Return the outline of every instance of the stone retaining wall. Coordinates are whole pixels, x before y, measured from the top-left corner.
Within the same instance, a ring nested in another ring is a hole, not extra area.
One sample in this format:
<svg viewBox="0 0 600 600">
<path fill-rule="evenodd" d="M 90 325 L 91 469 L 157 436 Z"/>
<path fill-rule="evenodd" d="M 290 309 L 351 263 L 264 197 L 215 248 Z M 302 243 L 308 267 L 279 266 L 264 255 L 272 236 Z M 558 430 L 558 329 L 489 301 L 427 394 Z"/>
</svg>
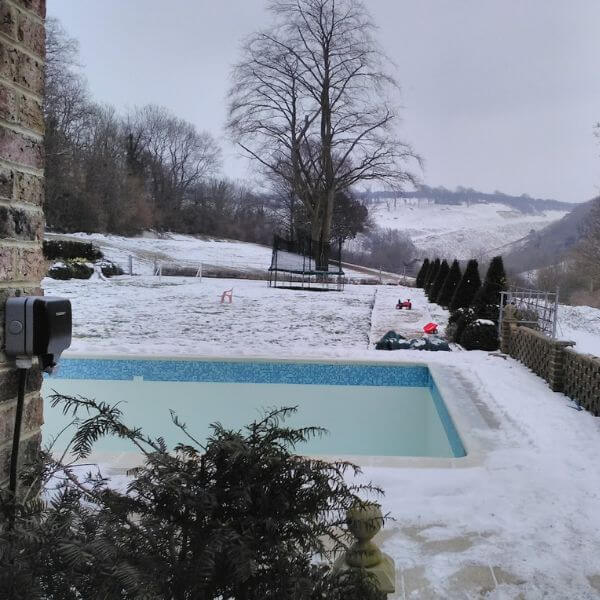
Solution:
<svg viewBox="0 0 600 600">
<path fill-rule="evenodd" d="M 521 362 L 542 378 L 546 380 L 553 391 L 562 392 L 574 400 L 581 406 L 596 416 L 600 416 L 600 358 L 578 353 L 569 348 L 574 342 L 554 340 L 537 331 L 507 320 L 503 322 L 501 336 L 501 351 Z"/>
<path fill-rule="evenodd" d="M 564 373 L 563 392 L 568 396 L 576 400 L 578 404 L 596 416 L 600 416 L 600 358 L 588 355 L 584 355 L 567 348 L 564 352 Z"/>
</svg>

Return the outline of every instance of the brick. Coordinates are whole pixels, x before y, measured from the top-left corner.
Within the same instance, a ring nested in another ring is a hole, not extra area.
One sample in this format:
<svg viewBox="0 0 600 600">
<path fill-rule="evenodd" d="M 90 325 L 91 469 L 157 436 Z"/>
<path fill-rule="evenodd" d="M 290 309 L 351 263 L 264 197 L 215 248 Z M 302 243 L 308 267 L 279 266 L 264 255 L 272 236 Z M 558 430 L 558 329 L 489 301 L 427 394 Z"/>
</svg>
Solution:
<svg viewBox="0 0 600 600">
<path fill-rule="evenodd" d="M 16 33 L 17 25 L 17 10 L 6 2 L 0 2 L 0 31 L 9 37 L 16 39 L 17 37 Z"/>
<path fill-rule="evenodd" d="M 17 279 L 16 274 L 16 257 L 17 255 L 16 248 L 12 247 L 2 247 L 0 244 L 0 282 L 8 281 Z"/>
<path fill-rule="evenodd" d="M 0 281 L 27 281 L 38 282 L 42 279 L 46 272 L 46 262 L 42 256 L 41 244 L 35 248 L 23 247 L 0 246 Z"/>
<path fill-rule="evenodd" d="M 47 263 L 43 256 L 41 243 L 37 248 L 17 248 L 17 270 L 18 280 L 39 282 L 46 275 L 47 269 Z"/>
<path fill-rule="evenodd" d="M 46 0 L 12 0 L 13 3 L 22 8 L 28 10 L 32 12 L 43 19 L 45 18 L 46 14 Z"/>
<path fill-rule="evenodd" d="M 0 406 L 8 400 L 16 398 L 18 387 L 18 373 L 17 369 L 4 369 L 0 371 Z M 30 369 L 28 375 L 26 389 L 28 393 L 34 392 L 40 389 L 42 381 L 42 374 L 39 367 L 35 366 Z"/>
<path fill-rule="evenodd" d="M 22 45 L 35 54 L 40 57 L 45 57 L 45 32 L 43 24 L 34 19 L 26 13 L 21 13 L 18 15 L 17 28 L 17 39 Z"/>
<path fill-rule="evenodd" d="M 23 87 L 32 93 L 41 97 L 43 93 L 44 80 L 43 79 L 43 61 L 40 59 L 35 59 L 0 39 L 0 78 L 17 84 Z"/>
<path fill-rule="evenodd" d="M 0 198 L 9 200 L 13 199 L 15 192 L 15 174 L 13 170 L 5 167 L 0 167 Z"/>
<path fill-rule="evenodd" d="M 27 397 L 23 409 L 23 418 L 21 430 L 21 435 L 34 432 L 40 428 L 43 423 L 43 403 L 38 392 L 37 394 Z M 14 431 L 14 426 L 16 410 L 16 400 L 6 405 L 0 413 L 0 439 L 7 440 L 13 439 Z"/>
<path fill-rule="evenodd" d="M 7 160 L 32 168 L 42 169 L 44 165 L 44 154 L 43 143 L 8 129 L 0 127 L 0 157 Z"/>
<path fill-rule="evenodd" d="M 11 46 L 7 44 L 2 40 L 0 40 L 0 78 L 12 82 L 16 82 L 18 77 L 19 58 L 19 54 L 17 50 Z"/>
<path fill-rule="evenodd" d="M 0 118 L 10 123 L 18 125 L 40 134 L 44 134 L 44 124 L 43 109 L 41 101 L 36 100 L 13 87 L 9 84 L 0 82 Z"/>
<path fill-rule="evenodd" d="M 41 213 L 35 213 L 18 208 L 12 207 L 0 206 L 0 238 L 7 238 L 19 240 L 38 241 L 42 239 L 43 233 L 43 218 Z"/>
<path fill-rule="evenodd" d="M 18 120 L 20 125 L 38 133 L 43 135 L 45 128 L 43 110 L 41 101 L 32 98 L 22 93 L 18 94 Z"/>
<path fill-rule="evenodd" d="M 18 116 L 19 112 L 18 97 L 16 90 L 12 87 L 4 83 L 0 83 L 0 118 L 12 123 L 18 123 Z"/>
<path fill-rule="evenodd" d="M 19 202 L 32 204 L 40 207 L 44 201 L 44 178 L 18 171 L 16 173 L 15 182 L 14 199 Z"/>
<path fill-rule="evenodd" d="M 41 432 L 22 441 L 19 448 L 19 457 L 18 468 L 31 463 L 35 461 L 39 456 L 41 444 Z M 8 480 L 9 471 L 12 446 L 7 443 L 0 451 L 0 482 Z"/>
</svg>

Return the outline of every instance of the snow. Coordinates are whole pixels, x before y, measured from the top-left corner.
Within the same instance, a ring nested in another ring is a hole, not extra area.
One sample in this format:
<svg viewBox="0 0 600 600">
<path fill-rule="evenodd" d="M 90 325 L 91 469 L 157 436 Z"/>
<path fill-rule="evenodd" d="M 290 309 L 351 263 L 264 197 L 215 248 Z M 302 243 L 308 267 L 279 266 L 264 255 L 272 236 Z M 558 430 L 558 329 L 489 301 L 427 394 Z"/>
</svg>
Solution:
<svg viewBox="0 0 600 600">
<path fill-rule="evenodd" d="M 493 321 L 488 319 L 477 319 L 475 322 L 476 324 L 481 325 L 491 325 L 491 326 L 495 325 Z"/>
<path fill-rule="evenodd" d="M 94 244 L 100 248 L 107 259 L 120 266 L 125 272 L 129 272 L 129 261 L 131 256 L 133 263 L 133 273 L 140 275 L 153 275 L 156 261 L 189 265 L 194 264 L 234 270 L 252 274 L 265 275 L 271 264 L 272 247 L 246 242 L 213 238 L 204 238 L 172 233 L 167 233 L 160 236 L 147 234 L 139 237 L 127 237 L 108 234 L 98 234 L 74 233 L 66 235 L 46 233 L 45 238 L 73 239 Z M 350 277 L 364 279 L 373 278 L 360 269 L 344 268 L 344 272 Z"/>
<path fill-rule="evenodd" d="M 347 286 L 344 292 L 317 293 L 270 289 L 261 281 L 175 278 L 121 277 L 105 281 L 43 281 L 47 293 L 72 298 L 74 314 L 74 343 L 68 354 L 101 353 L 234 356 L 247 355 L 322 357 L 338 356 L 346 359 L 426 362 L 449 368 L 463 384 L 487 428 L 464 433 L 481 436 L 487 446 L 480 463 L 462 468 L 365 468 L 364 477 L 384 488 L 383 509 L 397 520 L 387 524 L 381 538 L 383 550 L 394 558 L 399 573 L 397 598 L 476 598 L 537 600 L 543 598 L 583 600 L 599 597 L 600 561 L 598 550 L 600 475 L 596 460 L 600 452 L 600 421 L 587 412 L 575 410 L 574 403 L 561 394 L 550 391 L 545 382 L 519 363 L 496 353 L 476 352 L 431 353 L 402 350 L 389 352 L 373 350 L 373 340 L 390 329 L 414 338 L 428 320 L 444 325 L 448 314 L 437 306 L 428 303 L 421 290 L 392 286 Z M 563 332 L 599 331 L 598 311 L 582 307 L 561 311 Z M 477 567 L 494 579 L 487 595 L 470 579 L 460 579 Z M 394 309 L 398 298 L 412 298 L 413 311 Z M 233 304 L 220 305 L 221 291 L 233 287 Z"/>
<path fill-rule="evenodd" d="M 574 306 L 560 305 L 558 313 L 558 324 L 557 331 L 559 339 L 576 341 L 575 350 L 582 353 L 600 356 L 600 309 L 594 308 L 587 306 Z"/>
<path fill-rule="evenodd" d="M 507 205 L 499 204 L 446 205 L 421 202 L 417 204 L 398 202 L 395 209 L 392 201 L 387 204 L 383 202 L 369 207 L 371 216 L 378 226 L 406 231 L 416 246 L 430 256 L 440 255 L 449 258 L 465 259 L 483 256 L 492 256 L 494 252 L 500 253 L 503 247 L 529 234 L 532 229 L 539 230 L 552 222 L 561 218 L 568 213 L 559 211 L 546 211 L 534 215 L 512 210 Z"/>
<path fill-rule="evenodd" d="M 81 280 L 60 281 L 48 279 L 43 281 L 46 292 L 71 299 L 73 307 L 74 338 L 70 353 L 95 352 L 152 354 L 278 354 L 283 350 L 319 350 L 325 342 L 329 348 L 367 347 L 371 309 L 376 286 L 348 286 L 344 293 L 299 291 L 268 287 L 265 281 L 228 279 L 168 277 L 122 277 L 112 277 L 109 281 Z M 232 304 L 220 302 L 222 292 L 233 288 Z"/>
</svg>

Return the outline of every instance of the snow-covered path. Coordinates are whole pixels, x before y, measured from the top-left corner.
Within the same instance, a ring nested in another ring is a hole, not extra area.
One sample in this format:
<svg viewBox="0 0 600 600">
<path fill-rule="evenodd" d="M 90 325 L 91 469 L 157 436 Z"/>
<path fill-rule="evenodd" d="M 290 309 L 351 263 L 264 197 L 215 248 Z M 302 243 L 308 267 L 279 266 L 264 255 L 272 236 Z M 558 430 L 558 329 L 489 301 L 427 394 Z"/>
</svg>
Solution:
<svg viewBox="0 0 600 600">
<path fill-rule="evenodd" d="M 263 281 L 164 279 L 160 286 L 154 278 L 118 278 L 109 282 L 44 281 L 47 293 L 70 297 L 74 303 L 75 337 L 71 353 L 201 354 L 217 356 L 247 355 L 331 357 L 398 362 L 426 362 L 444 367 L 456 381 L 484 425 L 461 433 L 479 439 L 485 449 L 478 464 L 459 468 L 365 468 L 364 476 L 385 489 L 382 505 L 397 521 L 388 523 L 380 538 L 384 549 L 397 561 L 397 599 L 516 599 L 589 600 L 600 597 L 600 556 L 598 549 L 600 522 L 600 471 L 597 466 L 600 449 L 600 420 L 577 410 L 565 395 L 551 392 L 545 382 L 513 359 L 483 352 L 374 351 L 368 342 L 389 329 L 413 335 L 429 320 L 445 323 L 445 312 L 427 302 L 420 290 L 388 286 L 348 286 L 343 293 L 316 293 L 269 289 Z M 411 298 L 415 310 L 410 313 L 393 308 L 399 298 Z M 220 305 L 221 291 L 234 286 L 233 305 Z"/>
<path fill-rule="evenodd" d="M 424 336 L 423 327 L 430 322 L 436 322 L 439 326 L 440 332 L 444 331 L 448 318 L 448 312 L 437 305 L 428 303 L 423 290 L 415 288 L 406 288 L 402 286 L 378 286 L 371 321 L 371 328 L 369 336 L 370 343 L 374 345 L 386 333 L 391 329 L 409 338 L 416 338 Z M 405 301 L 410 299 L 412 303 L 412 310 L 399 310 L 395 308 L 399 299 Z"/>
</svg>

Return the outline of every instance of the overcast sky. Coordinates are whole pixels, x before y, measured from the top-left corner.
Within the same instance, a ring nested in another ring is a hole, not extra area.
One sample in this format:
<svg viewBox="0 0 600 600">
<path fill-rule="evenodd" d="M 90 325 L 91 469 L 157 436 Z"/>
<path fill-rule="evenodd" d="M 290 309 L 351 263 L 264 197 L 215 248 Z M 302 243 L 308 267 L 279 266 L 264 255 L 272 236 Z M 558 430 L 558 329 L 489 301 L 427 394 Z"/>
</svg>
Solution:
<svg viewBox="0 0 600 600">
<path fill-rule="evenodd" d="M 396 75 L 402 87 L 403 136 L 426 161 L 422 179 L 428 185 L 462 186 L 580 202 L 600 193 L 600 146 L 592 131 L 600 116 L 600 0 L 366 0 L 379 31 L 379 41 L 396 64 Z M 80 41 L 82 62 L 94 99 L 123 108 L 150 103 L 160 104 L 221 138 L 230 66 L 236 61 L 241 38 L 268 22 L 263 0 L 48 0 L 48 15 L 59 18 L 69 33 Z M 224 173 L 237 178 L 251 176 L 245 161 L 235 160 L 236 149 L 225 145 Z"/>
</svg>

